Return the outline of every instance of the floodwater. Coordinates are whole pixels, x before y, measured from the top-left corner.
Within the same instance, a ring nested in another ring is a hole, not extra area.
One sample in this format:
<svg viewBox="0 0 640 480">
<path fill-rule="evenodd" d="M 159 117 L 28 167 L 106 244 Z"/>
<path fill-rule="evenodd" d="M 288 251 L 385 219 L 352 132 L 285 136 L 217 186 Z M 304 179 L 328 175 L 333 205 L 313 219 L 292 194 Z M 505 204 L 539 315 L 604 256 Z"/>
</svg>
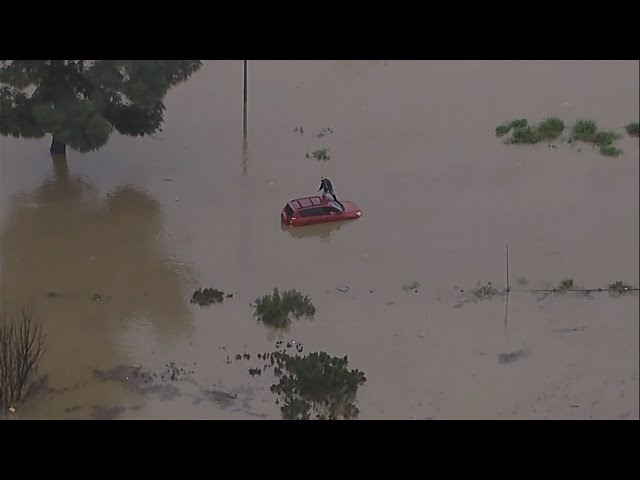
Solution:
<svg viewBox="0 0 640 480">
<path fill-rule="evenodd" d="M 229 419 L 281 418 L 268 375 L 250 377 L 256 354 L 273 350 L 277 337 L 304 344 L 305 351 L 323 350 L 335 356 L 348 355 L 350 367 L 364 371 L 368 380 L 358 391 L 360 419 L 639 419 L 639 304 L 636 292 L 615 299 L 607 293 L 554 295 L 542 300 L 532 293 L 511 291 L 505 322 L 505 296 L 460 305 L 460 299 L 482 281 L 505 288 L 507 242 L 511 286 L 524 277 L 529 289 L 548 288 L 569 277 L 582 286 L 599 289 L 617 280 L 639 285 L 639 141 L 625 136 L 618 144 L 625 154 L 617 158 L 603 157 L 589 147 L 505 146 L 493 131 L 502 122 L 523 116 L 534 122 L 555 114 L 571 124 L 578 117 L 594 117 L 604 129 L 618 128 L 639 118 L 639 61 L 249 61 L 249 150 L 242 155 L 242 61 L 207 61 L 198 73 L 167 95 L 164 131 L 149 139 L 114 137 L 104 149 L 87 155 L 68 152 L 69 172 L 55 171 L 48 153 L 49 141 L 0 140 L 1 258 L 1 302 L 9 313 L 28 305 L 49 335 L 41 372 L 48 374 L 48 388 L 19 406 L 14 418 Z M 289 231 L 279 226 L 279 212 L 288 199 L 315 193 L 322 175 L 332 178 L 338 198 L 358 202 L 365 215 L 352 223 Z M 254 320 L 249 303 L 276 287 L 297 289 L 311 297 L 317 309 L 315 320 L 296 320 L 281 338 Z M 137 391 L 130 385 L 140 369 L 162 373 L 170 361 L 192 373 L 168 387 Z M 194 288 L 216 287 L 235 296 L 206 309 L 189 303 Z M 331 160 L 323 162 L 305 156 L 318 148 L 329 148 Z M 419 280 L 417 294 L 401 286 Z M 315 135 L 329 126 L 333 132 L 321 138 Z M 234 360 L 247 351 L 253 360 Z"/>
</svg>

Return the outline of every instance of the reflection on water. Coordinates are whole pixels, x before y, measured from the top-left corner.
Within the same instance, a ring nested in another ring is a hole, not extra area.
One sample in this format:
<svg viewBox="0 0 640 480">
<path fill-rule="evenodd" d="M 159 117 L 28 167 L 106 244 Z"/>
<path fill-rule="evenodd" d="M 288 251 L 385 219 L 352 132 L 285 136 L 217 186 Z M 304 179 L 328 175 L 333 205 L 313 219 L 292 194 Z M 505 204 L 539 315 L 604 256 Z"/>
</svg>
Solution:
<svg viewBox="0 0 640 480">
<path fill-rule="evenodd" d="M 342 221 L 338 222 L 332 222 L 323 224 L 299 227 L 291 227 L 280 223 L 281 230 L 287 232 L 291 237 L 299 239 L 312 238 L 319 238 L 324 243 L 329 243 L 332 236 L 344 226 L 344 225 L 350 221 Z"/>
<path fill-rule="evenodd" d="M 244 176 L 248 175 L 248 161 L 249 157 L 248 146 L 248 141 L 246 136 L 243 136 L 242 153 L 242 175 Z"/>
<path fill-rule="evenodd" d="M 109 193 L 105 199 L 99 198 L 94 187 L 78 177 L 70 177 L 62 162 L 54 165 L 56 174 L 33 191 L 19 193 L 11 201 L 1 237 L 1 300 L 12 311 L 27 305 L 34 309 L 50 339 L 44 370 L 64 373 L 53 381 L 65 386 L 78 381 L 77 373 L 86 375 L 88 365 L 110 366 L 127 361 L 127 351 L 148 347 L 149 336 L 143 346 L 138 346 L 128 333 L 130 329 L 148 328 L 162 346 L 186 330 L 190 324 L 187 287 L 194 282 L 190 267 L 168 256 L 163 243 L 163 214 L 159 203 L 147 193 L 133 186 L 122 186 Z"/>
</svg>

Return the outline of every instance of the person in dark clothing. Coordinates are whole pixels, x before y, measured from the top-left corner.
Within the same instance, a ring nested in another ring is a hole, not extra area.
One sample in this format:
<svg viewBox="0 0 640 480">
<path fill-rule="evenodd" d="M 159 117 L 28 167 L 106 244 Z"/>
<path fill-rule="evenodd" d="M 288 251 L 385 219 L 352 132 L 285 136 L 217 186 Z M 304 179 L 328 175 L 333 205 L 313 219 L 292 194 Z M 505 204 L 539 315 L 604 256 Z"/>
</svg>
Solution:
<svg viewBox="0 0 640 480">
<path fill-rule="evenodd" d="M 329 194 L 331 195 L 336 202 L 338 202 L 337 196 L 336 196 L 334 192 L 332 183 L 328 178 L 322 177 L 321 178 L 321 182 L 320 187 L 318 191 L 322 190 L 323 191 L 322 196 L 325 197 Z"/>
</svg>

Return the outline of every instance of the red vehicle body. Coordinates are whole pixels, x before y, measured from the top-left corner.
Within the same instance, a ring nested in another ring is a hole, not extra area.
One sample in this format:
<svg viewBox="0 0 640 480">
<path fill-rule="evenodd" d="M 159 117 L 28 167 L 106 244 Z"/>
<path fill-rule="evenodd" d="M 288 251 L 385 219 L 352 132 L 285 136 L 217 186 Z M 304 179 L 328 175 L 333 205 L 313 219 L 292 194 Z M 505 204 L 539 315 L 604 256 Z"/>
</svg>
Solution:
<svg viewBox="0 0 640 480">
<path fill-rule="evenodd" d="M 361 210 L 356 204 L 347 201 L 339 202 L 318 196 L 312 196 L 292 200 L 284 207 L 281 213 L 281 222 L 286 225 L 295 226 L 304 226 L 359 218 L 362 214 Z"/>
</svg>

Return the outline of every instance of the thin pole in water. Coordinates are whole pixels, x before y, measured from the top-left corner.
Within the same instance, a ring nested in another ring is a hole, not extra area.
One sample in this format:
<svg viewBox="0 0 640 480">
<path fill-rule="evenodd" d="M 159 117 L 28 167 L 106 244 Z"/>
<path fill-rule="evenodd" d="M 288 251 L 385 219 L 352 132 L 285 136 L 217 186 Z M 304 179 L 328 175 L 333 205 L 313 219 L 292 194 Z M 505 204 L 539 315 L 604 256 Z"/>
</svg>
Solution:
<svg viewBox="0 0 640 480">
<path fill-rule="evenodd" d="M 248 86 L 247 65 L 248 61 L 244 59 L 243 64 L 244 65 L 243 72 L 244 79 L 243 94 L 243 134 L 246 140 L 247 132 L 247 106 Z"/>
<path fill-rule="evenodd" d="M 247 128 L 248 124 L 247 119 L 247 108 L 248 86 L 248 76 L 247 69 L 248 61 L 244 59 L 243 64 L 243 141 L 242 164 L 242 173 L 245 177 L 247 175 L 248 163 L 248 149 Z"/>
</svg>

